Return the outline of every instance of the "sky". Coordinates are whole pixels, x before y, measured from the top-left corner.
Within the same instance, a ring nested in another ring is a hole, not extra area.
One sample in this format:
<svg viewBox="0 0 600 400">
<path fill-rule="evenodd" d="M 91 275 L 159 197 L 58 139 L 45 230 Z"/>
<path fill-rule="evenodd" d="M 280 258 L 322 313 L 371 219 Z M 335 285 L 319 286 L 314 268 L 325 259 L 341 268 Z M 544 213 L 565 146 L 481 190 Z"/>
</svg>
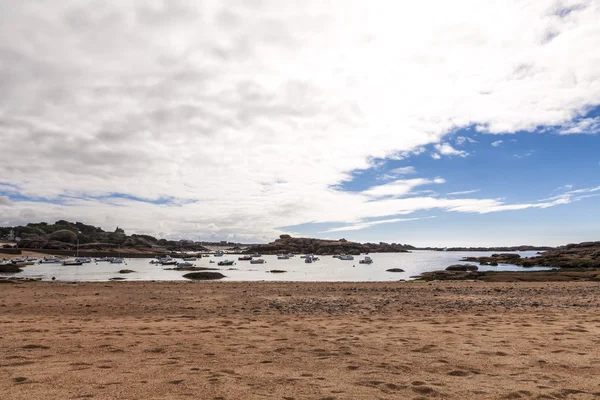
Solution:
<svg viewBox="0 0 600 400">
<path fill-rule="evenodd" d="M 64 219 L 172 239 L 268 242 L 285 233 L 300 236 L 433 246 L 554 245 L 600 239 L 600 1 L 427 1 L 411 2 L 331 0 L 155 1 L 0 1 L 0 226 Z"/>
</svg>

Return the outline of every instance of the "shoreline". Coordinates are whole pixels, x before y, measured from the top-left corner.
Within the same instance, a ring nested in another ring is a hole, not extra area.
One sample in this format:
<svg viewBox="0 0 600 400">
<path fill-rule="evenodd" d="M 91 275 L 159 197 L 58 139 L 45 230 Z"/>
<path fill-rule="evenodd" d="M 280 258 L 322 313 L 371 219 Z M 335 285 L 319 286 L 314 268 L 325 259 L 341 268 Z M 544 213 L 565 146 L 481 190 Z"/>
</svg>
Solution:
<svg viewBox="0 0 600 400">
<path fill-rule="evenodd" d="M 294 399 L 349 399 L 446 398 L 450 399 L 551 398 L 593 399 L 600 395 L 599 381 L 589 378 L 600 375 L 600 301 L 597 282 L 516 283 L 464 282 L 362 283 L 254 282 L 35 282 L 4 284 L 0 290 L 0 387 L 9 399 L 119 398 Z"/>
</svg>

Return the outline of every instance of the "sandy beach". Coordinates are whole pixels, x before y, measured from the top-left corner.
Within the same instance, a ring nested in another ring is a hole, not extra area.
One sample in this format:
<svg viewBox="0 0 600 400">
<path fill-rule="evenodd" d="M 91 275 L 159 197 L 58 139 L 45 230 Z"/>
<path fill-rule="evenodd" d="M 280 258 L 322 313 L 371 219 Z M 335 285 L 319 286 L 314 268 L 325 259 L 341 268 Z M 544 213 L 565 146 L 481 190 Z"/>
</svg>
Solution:
<svg viewBox="0 0 600 400">
<path fill-rule="evenodd" d="M 595 282 L 513 283 L 467 282 L 333 283 L 112 282 L 104 283 L 21 282 L 0 284 L 0 388 L 3 399 L 302 399 L 507 399 L 530 398 L 559 399 L 600 399 L 600 284 Z"/>
</svg>

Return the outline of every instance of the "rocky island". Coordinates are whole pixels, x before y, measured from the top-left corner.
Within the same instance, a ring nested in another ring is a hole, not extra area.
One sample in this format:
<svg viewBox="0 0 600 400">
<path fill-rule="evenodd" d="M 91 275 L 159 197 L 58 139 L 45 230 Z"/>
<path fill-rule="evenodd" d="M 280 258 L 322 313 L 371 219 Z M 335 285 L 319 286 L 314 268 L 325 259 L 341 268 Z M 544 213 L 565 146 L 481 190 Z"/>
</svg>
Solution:
<svg viewBox="0 0 600 400">
<path fill-rule="evenodd" d="M 519 281 L 600 281 L 600 241 L 596 241 L 568 245 L 541 253 L 535 257 L 525 257 L 512 253 L 501 253 L 483 257 L 465 257 L 460 261 L 478 263 L 482 265 L 496 266 L 500 264 L 518 265 L 525 268 L 539 266 L 552 267 L 552 270 L 538 271 L 478 271 L 478 266 L 467 264 L 450 266 L 442 271 L 426 272 L 415 278 L 428 281 L 435 280 L 479 280 L 496 282 Z"/>
<path fill-rule="evenodd" d="M 466 257 L 461 261 L 478 262 L 482 265 L 498 265 L 499 263 L 517 265 L 524 267 L 544 266 L 568 269 L 573 268 L 600 268 L 600 241 L 594 242 L 585 242 L 577 244 L 569 244 L 563 247 L 544 252 L 535 257 L 521 257 L 517 254 L 511 253 L 501 254 L 494 254 L 489 257 Z"/>
<path fill-rule="evenodd" d="M 245 252 L 250 254 L 254 253 L 267 254 L 285 254 L 289 253 L 300 254 L 315 254 L 319 255 L 336 254 L 342 254 L 359 255 L 362 253 L 379 253 L 402 252 L 408 252 L 416 248 L 410 245 L 394 243 L 390 244 L 382 242 L 378 243 L 362 243 L 347 241 L 346 239 L 332 240 L 328 240 L 312 238 L 296 238 L 284 234 L 278 239 L 271 243 L 252 246 Z"/>
</svg>

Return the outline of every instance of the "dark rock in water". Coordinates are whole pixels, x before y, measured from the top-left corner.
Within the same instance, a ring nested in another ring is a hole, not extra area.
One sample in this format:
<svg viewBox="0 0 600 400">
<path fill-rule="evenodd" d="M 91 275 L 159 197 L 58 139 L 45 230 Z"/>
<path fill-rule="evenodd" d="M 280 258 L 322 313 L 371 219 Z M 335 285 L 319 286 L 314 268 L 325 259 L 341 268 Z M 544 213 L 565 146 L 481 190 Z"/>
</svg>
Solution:
<svg viewBox="0 0 600 400">
<path fill-rule="evenodd" d="M 115 277 L 108 279 L 111 281 L 117 281 L 124 280 L 127 278 L 119 277 Z"/>
<path fill-rule="evenodd" d="M 217 272 L 192 272 L 187 274 L 183 275 L 183 277 L 188 279 L 195 280 L 212 280 L 221 279 L 225 277 L 226 276 L 222 274 Z"/>
<path fill-rule="evenodd" d="M 444 270 L 448 271 L 477 271 L 478 267 L 474 265 L 466 264 L 456 264 L 458 265 L 453 265 L 449 266 Z"/>
<path fill-rule="evenodd" d="M 284 273 L 288 271 L 282 270 L 271 270 L 266 272 L 275 273 Z"/>
<path fill-rule="evenodd" d="M 429 272 L 425 272 L 418 276 L 412 277 L 421 280 L 427 281 L 438 280 L 469 280 L 476 279 L 480 276 L 481 272 L 471 271 L 433 271 Z"/>
<path fill-rule="evenodd" d="M 137 271 L 126 269 L 122 269 L 124 270 L 120 270 L 119 272 L 120 274 L 124 274 L 133 273 Z"/>
<path fill-rule="evenodd" d="M 502 253 L 498 254 L 492 254 L 492 258 L 512 259 L 517 259 L 521 258 L 519 254 L 509 253 Z"/>
<path fill-rule="evenodd" d="M 219 268 L 201 267 L 178 267 L 174 268 L 164 268 L 164 270 L 168 270 L 187 271 L 200 271 L 215 270 L 219 270 Z"/>
<path fill-rule="evenodd" d="M 8 265 L 0 265 L 0 273 L 15 273 L 22 272 L 22 268 L 21 270 L 17 265 L 10 264 Z"/>
<path fill-rule="evenodd" d="M 390 272 L 406 272 L 403 269 L 399 268 L 390 268 L 392 269 L 388 269 L 385 271 Z"/>
</svg>

